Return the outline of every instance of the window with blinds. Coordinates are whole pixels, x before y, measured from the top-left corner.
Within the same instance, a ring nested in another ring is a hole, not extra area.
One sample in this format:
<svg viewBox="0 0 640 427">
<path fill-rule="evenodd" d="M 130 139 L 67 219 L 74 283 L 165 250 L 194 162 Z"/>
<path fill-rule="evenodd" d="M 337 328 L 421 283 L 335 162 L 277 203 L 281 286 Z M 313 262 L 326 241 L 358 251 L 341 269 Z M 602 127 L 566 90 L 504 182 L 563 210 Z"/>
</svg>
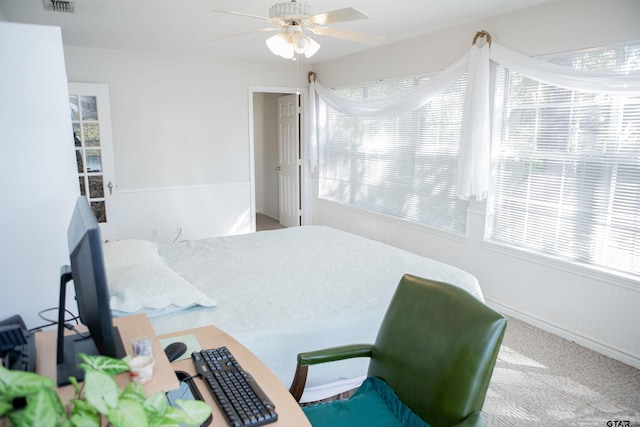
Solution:
<svg viewBox="0 0 640 427">
<path fill-rule="evenodd" d="M 458 234 L 466 234 L 466 210 L 468 202 L 456 198 L 455 191 L 456 172 L 466 85 L 466 76 L 462 76 L 448 91 L 425 106 L 403 115 L 388 120 L 373 120 L 355 119 L 329 108 L 326 141 L 321 145 L 319 160 L 319 197 L 354 207 L 384 214 Z M 422 76 L 388 80 L 337 89 L 340 95 L 357 99 L 372 98 L 390 95 L 425 81 L 429 77 Z"/>
<path fill-rule="evenodd" d="M 494 135 L 500 145 L 495 171 L 496 183 L 492 209 L 494 216 L 491 240 L 578 262 L 640 276 L 640 98 L 577 92 L 543 84 L 502 68 L 498 70 Z M 613 71 L 640 70 L 640 42 L 632 45 L 618 46 L 563 55 L 550 60 L 556 63 L 590 71 Z"/>
</svg>

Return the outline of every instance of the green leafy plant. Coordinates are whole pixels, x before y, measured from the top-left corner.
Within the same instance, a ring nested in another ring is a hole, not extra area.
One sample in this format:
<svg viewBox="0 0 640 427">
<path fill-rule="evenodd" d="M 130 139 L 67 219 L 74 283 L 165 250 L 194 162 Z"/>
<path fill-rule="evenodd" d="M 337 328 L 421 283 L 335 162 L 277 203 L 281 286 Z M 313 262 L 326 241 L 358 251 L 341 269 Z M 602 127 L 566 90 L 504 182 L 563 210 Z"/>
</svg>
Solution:
<svg viewBox="0 0 640 427">
<path fill-rule="evenodd" d="M 160 427 L 179 426 L 180 424 L 199 425 L 207 419 L 211 412 L 211 408 L 206 402 L 195 400 L 177 400 L 178 408 L 170 406 L 164 393 L 160 392 L 147 397 L 144 388 L 130 381 L 123 391 L 118 387 L 115 376 L 120 373 L 128 371 L 129 367 L 126 361 L 102 356 L 89 356 L 81 353 L 82 362 L 81 367 L 85 372 L 84 383 L 80 383 L 74 378 L 69 378 L 75 390 L 74 397 L 67 406 L 63 405 L 55 389 L 56 385 L 51 379 L 31 372 L 15 371 L 0 367 L 0 426 L 11 425 L 18 427 L 27 426 L 50 427 L 98 427 L 102 425 L 117 427 Z"/>
</svg>

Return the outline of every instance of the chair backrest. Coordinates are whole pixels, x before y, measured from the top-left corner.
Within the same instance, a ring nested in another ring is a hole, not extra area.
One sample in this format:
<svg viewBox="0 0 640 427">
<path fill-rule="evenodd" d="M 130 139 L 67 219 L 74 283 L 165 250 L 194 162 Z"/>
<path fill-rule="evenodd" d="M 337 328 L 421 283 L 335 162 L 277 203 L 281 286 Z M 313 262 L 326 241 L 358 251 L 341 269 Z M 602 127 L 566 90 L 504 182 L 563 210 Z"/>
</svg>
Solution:
<svg viewBox="0 0 640 427">
<path fill-rule="evenodd" d="M 404 403 L 433 427 L 453 425 L 481 411 L 506 326 L 506 319 L 464 290 L 454 286 L 409 275 L 405 275 L 401 280 L 391 301 L 378 333 L 368 373 L 386 381 Z"/>
</svg>

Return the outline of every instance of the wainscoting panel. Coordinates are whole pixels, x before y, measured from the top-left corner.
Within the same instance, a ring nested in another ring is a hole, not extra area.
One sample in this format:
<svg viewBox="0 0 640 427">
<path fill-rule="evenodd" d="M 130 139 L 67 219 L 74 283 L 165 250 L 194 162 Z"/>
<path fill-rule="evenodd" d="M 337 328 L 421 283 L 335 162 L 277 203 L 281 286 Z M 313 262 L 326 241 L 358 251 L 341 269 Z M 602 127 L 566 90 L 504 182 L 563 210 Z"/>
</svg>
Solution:
<svg viewBox="0 0 640 427">
<path fill-rule="evenodd" d="M 115 191 L 109 213 L 112 229 L 104 239 L 141 239 L 162 242 L 168 242 L 217 236 L 246 233 L 251 231 L 252 224 L 250 208 L 250 183 L 232 183 L 208 186 Z"/>
</svg>

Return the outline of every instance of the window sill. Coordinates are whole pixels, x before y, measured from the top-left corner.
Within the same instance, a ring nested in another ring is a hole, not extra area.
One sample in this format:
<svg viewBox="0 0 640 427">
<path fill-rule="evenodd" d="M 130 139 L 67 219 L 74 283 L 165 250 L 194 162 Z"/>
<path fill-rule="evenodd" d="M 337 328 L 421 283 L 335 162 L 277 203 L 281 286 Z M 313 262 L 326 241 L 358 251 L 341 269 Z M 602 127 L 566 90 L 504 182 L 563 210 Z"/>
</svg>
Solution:
<svg viewBox="0 0 640 427">
<path fill-rule="evenodd" d="M 317 197 L 316 200 L 350 211 L 356 214 L 365 216 L 375 220 L 399 226 L 410 229 L 444 238 L 462 243 L 468 242 L 468 236 L 463 234 L 459 234 L 452 231 L 446 231 L 431 227 L 427 225 L 375 211 L 369 210 L 340 203 L 333 200 Z"/>
<path fill-rule="evenodd" d="M 486 240 L 481 243 L 485 249 L 548 267 L 578 275 L 594 280 L 596 280 L 628 289 L 633 291 L 640 292 L 640 278 L 632 275 L 603 268 L 584 264 L 548 255 L 537 253 L 526 249 Z"/>
</svg>

